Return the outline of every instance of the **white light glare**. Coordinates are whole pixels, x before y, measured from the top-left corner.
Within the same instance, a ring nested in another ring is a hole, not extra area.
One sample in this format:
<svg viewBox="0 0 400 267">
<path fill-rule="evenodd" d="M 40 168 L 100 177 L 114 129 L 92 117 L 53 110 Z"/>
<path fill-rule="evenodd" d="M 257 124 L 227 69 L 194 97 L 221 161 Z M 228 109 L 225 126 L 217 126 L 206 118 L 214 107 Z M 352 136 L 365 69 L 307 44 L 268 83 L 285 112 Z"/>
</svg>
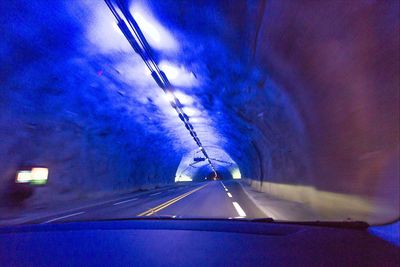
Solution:
<svg viewBox="0 0 400 267">
<path fill-rule="evenodd" d="M 200 113 L 199 110 L 195 109 L 196 108 L 184 107 L 183 109 L 186 114 L 190 117 L 191 116 L 198 115 Z"/>
<path fill-rule="evenodd" d="M 168 78 L 169 79 L 172 81 L 176 79 L 178 75 L 180 70 L 175 66 L 165 62 L 161 62 L 160 65 L 160 67 L 164 72 Z"/>
<path fill-rule="evenodd" d="M 31 180 L 31 171 L 29 170 L 20 170 L 22 171 L 18 171 L 16 181 L 16 183 L 29 183 Z"/>
<path fill-rule="evenodd" d="M 187 105 L 191 105 L 194 101 L 192 97 L 185 94 L 179 91 L 174 91 L 175 95 L 179 100 L 182 104 Z"/>
<path fill-rule="evenodd" d="M 86 37 L 91 43 L 88 48 L 89 53 L 108 53 L 118 51 L 129 51 L 132 49 L 119 28 L 116 24 L 113 16 L 111 15 L 109 10 L 105 8 L 103 4 L 98 1 L 91 1 L 90 7 L 93 12 L 91 19 L 87 18 L 89 23 L 87 24 L 86 31 Z"/>
<path fill-rule="evenodd" d="M 158 50 L 162 50 L 175 51 L 179 49 L 178 43 L 170 32 L 161 24 L 156 20 L 152 14 L 149 9 L 144 6 L 140 5 L 131 5 L 130 10 L 143 33 L 151 47 Z"/>
<path fill-rule="evenodd" d="M 203 118 L 197 117 L 192 117 L 194 118 L 190 118 L 190 120 L 192 124 L 195 123 L 204 123 L 207 121 Z"/>
<path fill-rule="evenodd" d="M 173 93 L 169 91 L 167 91 L 166 94 L 166 98 L 167 98 L 169 102 L 173 103 L 175 102 L 175 98 Z"/>
<path fill-rule="evenodd" d="M 161 41 L 160 34 L 156 27 L 152 25 L 149 21 L 144 18 L 141 13 L 137 12 L 136 12 L 133 14 L 134 18 L 140 26 L 141 29 L 146 36 L 150 38 L 155 42 L 158 43 Z"/>
<path fill-rule="evenodd" d="M 175 182 L 187 182 L 192 181 L 192 177 L 191 177 L 187 175 L 180 175 L 180 176 L 175 178 Z"/>
<path fill-rule="evenodd" d="M 237 168 L 234 168 L 231 172 L 231 176 L 232 174 L 233 179 L 241 179 L 241 174 L 239 168 L 235 167 Z"/>
<path fill-rule="evenodd" d="M 16 183 L 22 183 L 41 184 L 46 184 L 48 179 L 48 169 L 46 168 L 40 167 L 36 167 L 29 170 L 21 170 L 17 172 Z"/>
<path fill-rule="evenodd" d="M 46 168 L 32 168 L 32 180 L 31 182 L 35 184 L 43 184 L 47 182 L 48 176 L 48 169 Z"/>
<path fill-rule="evenodd" d="M 191 87 L 197 85 L 197 80 L 194 76 L 192 72 L 187 71 L 183 66 L 177 66 L 167 61 L 161 61 L 159 64 L 160 69 L 165 73 L 167 77 L 174 85 L 179 86 Z"/>
<path fill-rule="evenodd" d="M 121 30 L 118 25 L 117 22 L 113 22 L 112 25 L 112 26 L 116 33 L 118 33 L 118 34 L 123 36 L 123 32 L 122 34 Z"/>
</svg>

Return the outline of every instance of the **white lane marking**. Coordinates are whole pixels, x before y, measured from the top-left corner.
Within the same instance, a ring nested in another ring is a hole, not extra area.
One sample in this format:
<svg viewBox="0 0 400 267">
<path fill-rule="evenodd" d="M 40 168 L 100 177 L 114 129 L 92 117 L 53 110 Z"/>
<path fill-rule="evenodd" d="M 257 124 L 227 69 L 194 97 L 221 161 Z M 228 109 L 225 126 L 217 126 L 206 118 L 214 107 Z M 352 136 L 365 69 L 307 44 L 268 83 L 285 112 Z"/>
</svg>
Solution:
<svg viewBox="0 0 400 267">
<path fill-rule="evenodd" d="M 79 212 L 67 215 L 60 217 L 55 218 L 47 221 L 42 224 L 44 224 L 48 223 L 62 219 L 70 217 L 79 215 L 85 213 L 84 210 L 83 212 Z"/>
<path fill-rule="evenodd" d="M 228 189 L 226 187 L 225 190 L 226 191 L 228 192 Z"/>
<path fill-rule="evenodd" d="M 239 204 L 236 202 L 232 202 L 232 203 L 239 215 L 239 216 L 244 217 L 246 216 L 246 214 Z"/>
<path fill-rule="evenodd" d="M 117 205 L 132 201 L 139 199 L 137 198 L 132 198 L 134 199 L 130 199 L 115 203 L 112 205 Z"/>
<path fill-rule="evenodd" d="M 157 193 L 152 194 L 149 196 L 152 196 L 157 195 L 162 193 L 163 192 L 159 192 Z"/>
<path fill-rule="evenodd" d="M 227 195 L 231 198 L 232 198 L 232 196 L 228 191 Z"/>
</svg>

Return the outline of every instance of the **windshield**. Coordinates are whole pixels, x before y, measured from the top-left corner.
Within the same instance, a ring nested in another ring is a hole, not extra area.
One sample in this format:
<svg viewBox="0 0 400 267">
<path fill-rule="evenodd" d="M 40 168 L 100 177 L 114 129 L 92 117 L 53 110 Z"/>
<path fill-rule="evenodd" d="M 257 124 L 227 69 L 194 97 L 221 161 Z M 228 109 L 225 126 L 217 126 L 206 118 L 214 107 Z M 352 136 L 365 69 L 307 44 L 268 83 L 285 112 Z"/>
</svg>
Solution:
<svg viewBox="0 0 400 267">
<path fill-rule="evenodd" d="M 398 1 L 381 3 L 320 1 L 309 3 L 290 1 L 34 1 L 16 0 L 1 4 L 0 85 L 0 225 L 144 218 L 195 219 L 259 219 L 297 222 L 302 221 L 363 221 L 372 224 L 388 223 L 399 218 L 399 70 Z"/>
</svg>

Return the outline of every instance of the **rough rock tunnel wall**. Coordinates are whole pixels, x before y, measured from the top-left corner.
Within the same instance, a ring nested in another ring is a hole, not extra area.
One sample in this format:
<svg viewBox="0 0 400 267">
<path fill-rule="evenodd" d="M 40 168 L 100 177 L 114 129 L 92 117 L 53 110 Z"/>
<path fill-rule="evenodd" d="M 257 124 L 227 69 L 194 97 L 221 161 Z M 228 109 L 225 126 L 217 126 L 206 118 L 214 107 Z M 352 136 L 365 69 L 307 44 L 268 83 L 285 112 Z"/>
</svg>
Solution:
<svg viewBox="0 0 400 267">
<path fill-rule="evenodd" d="M 305 136 L 303 140 L 307 152 L 303 155 L 308 161 L 307 173 L 297 171 L 282 175 L 274 173 L 276 169 L 292 169 L 286 158 L 293 153 L 290 145 L 285 144 L 286 138 L 282 142 L 281 148 L 286 152 L 271 151 L 265 144 L 260 144 L 259 148 L 263 161 L 263 176 L 253 185 L 264 191 L 283 198 L 306 203 L 331 219 L 355 218 L 376 222 L 383 222 L 396 219 L 399 215 L 399 74 L 399 1 L 378 2 L 356 1 L 267 1 L 259 6 L 264 9 L 254 43 L 254 60 L 271 75 L 276 83 L 289 95 L 303 124 Z M 263 133 L 278 131 L 281 138 L 286 132 L 284 123 L 282 128 L 275 124 L 271 125 L 270 116 L 264 121 L 258 119 L 255 123 Z M 277 139 L 266 137 L 273 142 Z"/>
<path fill-rule="evenodd" d="M 10 3 L 1 2 L 1 27 L 0 58 L 1 62 L 0 83 L 0 203 L 6 204 L 5 199 L 12 190 L 17 170 L 25 166 L 44 166 L 49 168 L 49 183 L 44 187 L 35 189 L 35 197 L 49 199 L 54 199 L 63 194 L 79 197 L 88 192 L 98 192 L 123 191 L 164 184 L 171 183 L 180 159 L 173 154 L 172 142 L 168 142 L 168 133 L 144 116 L 151 113 L 154 108 L 151 104 L 144 105 L 124 94 L 122 90 L 126 85 L 115 80 L 111 73 L 103 73 L 104 65 L 110 64 L 104 56 L 93 53 L 84 48 L 87 44 L 82 26 L 66 11 L 68 6 L 60 1 L 14 1 Z"/>
</svg>

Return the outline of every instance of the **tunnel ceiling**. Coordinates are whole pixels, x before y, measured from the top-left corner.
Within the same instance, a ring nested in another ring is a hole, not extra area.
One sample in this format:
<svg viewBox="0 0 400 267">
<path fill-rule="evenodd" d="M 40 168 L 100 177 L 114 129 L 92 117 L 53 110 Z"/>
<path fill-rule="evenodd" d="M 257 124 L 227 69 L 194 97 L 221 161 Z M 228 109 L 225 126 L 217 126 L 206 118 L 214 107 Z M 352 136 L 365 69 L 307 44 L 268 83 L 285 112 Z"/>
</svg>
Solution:
<svg viewBox="0 0 400 267">
<path fill-rule="evenodd" d="M 395 33 L 398 28 L 398 1 L 384 3 L 320 1 L 310 3 L 271 1 L 166 1 L 124 1 L 136 19 L 151 47 L 155 60 L 170 79 L 183 106 L 205 148 L 210 148 L 209 157 L 225 161 L 227 155 L 238 167 L 243 177 L 274 183 L 305 185 L 326 191 L 365 196 L 391 195 L 385 201 L 397 195 L 396 182 L 398 175 L 398 130 L 399 38 Z M 19 166 L 36 164 L 48 166 L 53 174 L 53 187 L 60 190 L 99 188 L 112 189 L 142 184 L 172 182 L 183 159 L 190 157 L 197 147 L 160 88 L 155 83 L 140 57 L 134 52 L 116 25 L 114 17 L 103 1 L 18 1 L 0 3 L 2 40 L 0 44 L 1 72 L 0 108 L 1 138 L 0 150 L 8 161 L 0 163 L 4 181 L 11 180 Z M 226 168 L 221 162 L 215 161 L 215 165 Z"/>
<path fill-rule="evenodd" d="M 251 135 L 255 127 L 234 114 L 255 99 L 250 94 L 244 98 L 242 92 L 244 88 L 254 88 L 257 83 L 257 70 L 249 62 L 248 56 L 243 52 L 250 49 L 245 39 L 238 42 L 240 36 L 251 38 L 244 28 L 244 21 L 253 20 L 251 11 L 258 6 L 243 3 L 230 11 L 230 5 L 222 4 L 216 7 L 213 3 L 206 4 L 200 3 L 152 2 L 142 2 L 125 2 L 132 14 L 136 18 L 152 49 L 152 54 L 175 88 L 176 95 L 184 106 L 183 110 L 189 117 L 205 149 L 218 147 L 209 155 L 212 159 L 225 160 L 225 154 L 217 151 L 227 152 L 244 166 L 250 165 L 247 157 L 254 152 L 251 143 Z M 107 58 L 107 63 L 99 62 L 101 75 L 109 84 L 108 88 L 115 86 L 116 81 L 123 85 L 117 90 L 130 100 L 136 102 L 133 119 L 148 128 L 149 120 L 154 122 L 157 128 L 152 131 L 165 141 L 166 147 L 159 147 L 160 153 L 168 151 L 182 157 L 194 149 L 196 145 L 169 104 L 163 92 L 156 85 L 139 56 L 135 54 L 115 24 L 115 20 L 103 2 L 94 7 L 90 2 L 91 19 L 84 21 L 87 46 L 91 54 Z M 235 12 L 242 8 L 248 11 L 247 19 L 234 21 L 226 12 Z M 118 103 L 132 109 L 131 104 L 124 99 Z M 217 166 L 220 161 L 213 161 Z M 246 29 L 251 32 L 255 29 Z M 81 24 L 83 19 L 78 19 Z"/>
<path fill-rule="evenodd" d="M 249 164 L 241 154 L 251 154 L 251 126 L 235 115 L 235 108 L 244 104 L 240 92 L 244 87 L 253 87 L 255 81 L 248 81 L 247 76 L 255 71 L 246 61 L 247 55 L 243 54 L 245 42 L 234 44 L 239 36 L 235 25 L 230 22 L 230 17 L 223 14 L 229 9 L 229 5 L 225 4 L 215 8 L 215 4 L 190 3 L 162 2 L 131 2 L 127 1 L 126 5 L 138 22 L 152 48 L 152 54 L 175 88 L 175 94 L 184 106 L 183 110 L 189 117 L 204 148 L 208 151 L 216 147 L 209 156 L 218 160 L 212 162 L 218 165 L 225 157 L 225 150 L 245 166 Z M 94 9 L 94 19 L 89 23 L 88 38 L 91 43 L 111 58 L 113 71 L 109 75 L 126 84 L 124 92 L 144 106 L 138 111 L 143 114 L 152 113 L 153 107 L 157 110 L 150 117 L 168 134 L 163 136 L 167 145 L 172 147 L 175 154 L 183 156 L 197 147 L 169 104 L 164 94 L 151 78 L 142 61 L 127 44 L 126 40 L 115 26 L 114 18 L 109 13 L 103 4 Z M 243 28 L 241 21 L 234 23 Z M 243 3 L 242 7 L 247 9 L 247 4 Z M 103 34 L 106 30 L 110 35 Z"/>
</svg>

